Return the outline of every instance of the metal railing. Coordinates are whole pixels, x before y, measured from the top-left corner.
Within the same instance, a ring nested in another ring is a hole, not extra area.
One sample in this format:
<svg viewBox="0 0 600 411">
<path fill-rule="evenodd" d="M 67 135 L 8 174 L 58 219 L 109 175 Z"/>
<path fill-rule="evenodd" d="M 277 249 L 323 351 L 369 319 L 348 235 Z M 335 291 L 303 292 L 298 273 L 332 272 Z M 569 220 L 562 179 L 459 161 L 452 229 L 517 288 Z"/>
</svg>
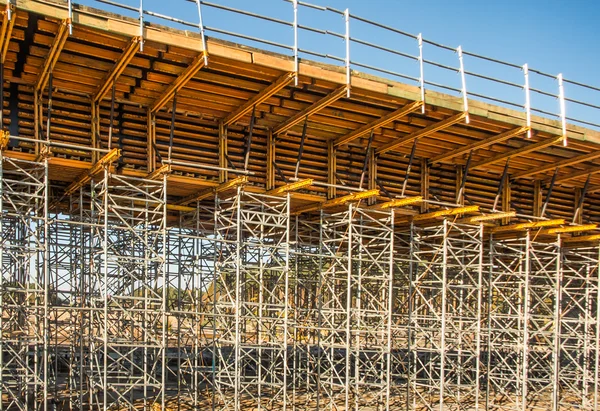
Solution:
<svg viewBox="0 0 600 411">
<path fill-rule="evenodd" d="M 197 31 L 206 45 L 205 33 L 211 36 L 286 54 L 294 58 L 296 72 L 303 57 L 344 67 L 347 81 L 350 85 L 353 72 L 362 72 L 412 84 L 419 87 L 422 101 L 427 101 L 427 91 L 439 91 L 461 97 L 464 111 L 469 112 L 469 99 L 481 100 L 525 113 L 527 125 L 531 125 L 532 115 L 539 115 L 560 121 L 565 136 L 568 123 L 600 130 L 600 88 L 566 78 L 561 74 L 554 75 L 528 66 L 504 61 L 442 44 L 351 13 L 348 9 L 342 10 L 297 0 L 271 0 L 263 2 L 246 2 L 243 9 L 230 6 L 223 0 L 218 3 L 201 0 L 181 0 L 173 2 L 160 2 L 156 0 L 128 0 L 83 0 L 83 4 L 102 3 L 111 10 L 139 19 L 141 36 L 146 22 L 164 22 L 176 28 Z M 185 5 L 192 3 L 199 19 L 191 21 L 165 14 L 170 9 L 186 14 Z"/>
</svg>

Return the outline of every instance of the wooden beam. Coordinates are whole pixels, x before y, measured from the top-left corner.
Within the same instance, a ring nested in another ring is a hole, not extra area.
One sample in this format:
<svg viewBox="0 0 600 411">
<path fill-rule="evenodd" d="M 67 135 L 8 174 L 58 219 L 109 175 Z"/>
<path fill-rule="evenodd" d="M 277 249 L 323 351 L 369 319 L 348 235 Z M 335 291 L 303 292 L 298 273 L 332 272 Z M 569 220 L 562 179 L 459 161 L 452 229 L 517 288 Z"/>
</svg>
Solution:
<svg viewBox="0 0 600 411">
<path fill-rule="evenodd" d="M 367 190 L 373 190 L 377 188 L 377 175 L 378 171 L 377 160 L 378 159 L 375 155 L 375 151 L 372 149 L 370 149 L 367 154 L 368 156 L 368 183 Z M 368 199 L 369 205 L 374 205 L 376 201 L 376 197 L 372 197 Z"/>
<path fill-rule="evenodd" d="M 219 168 L 220 166 L 219 175 L 219 183 L 225 183 L 228 179 L 228 173 L 227 169 L 229 165 L 227 161 L 228 143 L 227 132 L 227 127 L 222 123 L 224 122 L 219 122 L 219 139 L 218 143 L 219 157 Z"/>
<path fill-rule="evenodd" d="M 2 28 L 0 32 L 0 63 L 5 64 L 6 56 L 12 36 L 12 34 L 16 19 L 16 11 L 15 6 L 11 3 L 7 1 L 6 8 L 2 13 L 3 17 Z M 8 20 L 9 16 L 10 12 L 12 15 L 10 20 Z"/>
<path fill-rule="evenodd" d="M 569 237 L 561 240 L 564 243 L 572 243 L 589 242 L 593 242 L 600 241 L 600 234 L 592 234 L 594 235 Z"/>
<path fill-rule="evenodd" d="M 519 127 L 508 131 L 465 146 L 461 147 L 449 152 L 437 156 L 429 160 L 429 164 L 433 164 L 441 162 L 445 162 L 454 158 L 468 153 L 472 151 L 478 150 L 500 142 L 505 141 L 518 135 L 526 133 L 530 128 L 525 126 L 523 127 Z"/>
<path fill-rule="evenodd" d="M 336 197 L 336 178 L 337 156 L 337 148 L 336 148 L 333 140 L 329 140 L 327 147 L 327 181 L 328 185 L 327 190 L 327 199 L 332 199 Z"/>
<path fill-rule="evenodd" d="M 555 219 L 553 220 L 546 220 L 523 223 L 494 227 L 491 229 L 491 233 L 495 233 L 511 231 L 519 231 L 538 228 L 548 227 L 565 224 L 565 219 Z"/>
<path fill-rule="evenodd" d="M 171 172 L 171 167 L 169 164 L 165 164 L 159 168 L 149 173 L 148 174 L 145 178 L 145 179 L 152 180 L 156 180 L 160 178 L 165 174 L 167 174 Z"/>
<path fill-rule="evenodd" d="M 471 217 L 470 217 L 460 222 L 469 223 L 473 223 L 486 222 L 501 219 L 509 219 L 516 216 L 516 211 L 511 211 L 509 212 L 494 212 L 489 214 Z"/>
<path fill-rule="evenodd" d="M 274 137 L 271 128 L 267 132 L 267 143 L 266 152 L 267 156 L 266 163 L 266 189 L 267 191 L 275 188 L 275 166 L 274 166 L 276 158 L 276 141 Z"/>
<path fill-rule="evenodd" d="M 540 231 L 540 234 L 558 234 L 573 233 L 587 231 L 594 230 L 599 226 L 596 224 L 579 224 L 577 225 L 573 225 L 564 227 L 554 228 L 544 230 Z"/>
<path fill-rule="evenodd" d="M 490 158 L 481 161 L 470 166 L 472 170 L 490 165 L 504 160 L 532 152 L 541 149 L 548 147 L 557 143 L 563 141 L 563 136 L 553 138 L 544 140 L 537 143 L 532 144 L 528 144 L 522 147 L 502 153 Z"/>
<path fill-rule="evenodd" d="M 366 191 L 353 193 L 340 197 L 336 198 L 320 203 L 309 204 L 305 206 L 300 207 L 292 211 L 292 215 L 297 215 L 308 212 L 343 205 L 349 202 L 362 200 L 367 199 L 371 197 L 379 195 L 379 190 L 370 190 Z"/>
<path fill-rule="evenodd" d="M 426 159 L 421 159 L 421 174 L 420 178 L 421 182 L 420 194 L 424 201 L 421 204 L 421 208 L 420 212 L 423 213 L 427 212 L 429 209 L 429 203 L 426 201 L 429 200 L 430 166 Z"/>
<path fill-rule="evenodd" d="M 383 127 L 392 122 L 420 109 L 423 105 L 423 101 L 415 101 L 400 108 L 349 133 L 336 139 L 334 144 L 337 146 L 349 143 L 358 138 L 368 134 L 372 131 L 378 128 Z"/>
<path fill-rule="evenodd" d="M 138 36 L 132 38 L 129 44 L 116 62 L 112 69 L 107 73 L 92 99 L 93 102 L 100 102 L 110 90 L 114 82 L 116 82 L 119 77 L 123 72 L 139 50 L 142 39 Z"/>
<path fill-rule="evenodd" d="M 345 85 L 340 87 L 326 96 L 317 101 L 311 105 L 277 126 L 273 128 L 273 133 L 276 135 L 282 134 L 301 122 L 306 118 L 314 114 L 346 95 L 348 87 Z"/>
<path fill-rule="evenodd" d="M 273 83 L 265 88 L 245 103 L 243 104 L 223 119 L 223 124 L 227 126 L 234 123 L 251 111 L 254 107 L 259 105 L 277 93 L 291 83 L 295 78 L 295 72 L 290 72 L 281 76 Z"/>
<path fill-rule="evenodd" d="M 560 183 L 564 182 L 591 174 L 596 174 L 600 172 L 600 166 L 594 166 L 596 167 L 592 167 L 576 172 L 570 173 L 566 175 L 559 177 L 555 180 L 555 183 Z M 549 179 L 545 180 L 544 181 L 544 182 L 548 182 L 551 180 Z"/>
<path fill-rule="evenodd" d="M 376 149 L 376 154 L 381 154 L 395 149 L 418 138 L 425 137 L 451 126 L 463 120 L 467 115 L 464 111 L 441 121 L 430 125 L 420 130 L 414 132 L 399 139 L 386 144 Z"/>
<path fill-rule="evenodd" d="M 152 113 L 156 113 L 166 105 L 168 101 L 170 101 L 176 93 L 184 87 L 204 66 L 206 61 L 205 56 L 205 51 L 196 57 L 185 69 L 167 88 L 151 105 L 150 109 Z"/>
<path fill-rule="evenodd" d="M 155 170 L 156 166 L 156 154 L 155 150 L 156 134 L 156 120 L 155 113 L 152 113 L 149 108 L 147 111 L 147 143 L 146 147 L 147 153 L 147 170 L 149 173 Z"/>
<path fill-rule="evenodd" d="M 298 190 L 306 187 L 310 187 L 315 181 L 312 178 L 306 179 L 290 183 L 270 190 L 264 194 L 275 196 L 285 194 L 289 192 Z"/>
<path fill-rule="evenodd" d="M 540 180 L 536 180 L 534 183 L 533 194 L 533 210 L 532 212 L 534 217 L 540 217 L 542 209 L 543 203 L 543 198 L 542 185 Z"/>
<path fill-rule="evenodd" d="M 594 152 L 577 156 L 559 161 L 557 162 L 548 164 L 547 166 L 537 167 L 512 174 L 512 178 L 515 179 L 528 177 L 550 171 L 554 171 L 556 168 L 560 168 L 575 165 L 587 161 L 591 161 L 600 158 L 600 151 L 594 151 Z"/>
<path fill-rule="evenodd" d="M 42 69 L 36 83 L 34 90 L 41 91 L 46 87 L 50 76 L 64 46 L 68 37 L 68 27 L 69 23 L 68 20 L 63 20 L 59 25 L 57 33 L 42 67 Z"/>
<path fill-rule="evenodd" d="M 186 205 L 193 202 L 197 201 L 201 201 L 205 199 L 209 198 L 221 192 L 229 190 L 245 184 L 248 182 L 247 176 L 241 176 L 226 182 L 221 183 L 213 187 L 210 187 L 199 191 L 189 196 L 184 198 L 176 203 L 178 205 Z"/>
<path fill-rule="evenodd" d="M 507 213 L 511 212 L 512 194 L 512 189 L 510 181 L 507 178 L 507 180 L 502 188 L 501 197 L 501 208 L 503 212 Z M 507 224 L 510 222 L 510 218 L 508 217 L 502 220 L 502 224 Z"/>
<path fill-rule="evenodd" d="M 121 149 L 114 148 L 94 164 L 91 169 L 86 171 L 78 176 L 67 188 L 64 195 L 68 196 L 76 192 L 80 188 L 91 181 L 92 177 L 98 173 L 103 170 L 104 167 L 108 166 L 115 161 L 121 156 Z"/>
<path fill-rule="evenodd" d="M 465 207 L 461 207 L 443 210 L 440 210 L 428 213 L 422 214 L 417 215 L 411 218 L 414 221 L 420 221 L 433 219 L 443 217 L 454 216 L 462 214 L 475 213 L 479 211 L 479 206 L 467 206 Z"/>
</svg>

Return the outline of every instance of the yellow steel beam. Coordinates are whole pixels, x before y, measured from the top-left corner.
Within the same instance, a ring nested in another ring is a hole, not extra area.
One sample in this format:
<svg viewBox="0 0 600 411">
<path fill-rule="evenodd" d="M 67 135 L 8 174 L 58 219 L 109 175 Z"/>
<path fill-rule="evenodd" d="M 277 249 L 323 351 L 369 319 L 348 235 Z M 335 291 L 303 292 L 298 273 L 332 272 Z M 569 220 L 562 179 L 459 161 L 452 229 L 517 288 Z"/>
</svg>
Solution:
<svg viewBox="0 0 600 411">
<path fill-rule="evenodd" d="M 1 151 L 7 148 L 9 143 L 10 137 L 9 131 L 7 130 L 0 130 L 0 151 Z"/>
<path fill-rule="evenodd" d="M 284 185 L 268 191 L 267 190 L 266 194 L 271 195 L 278 195 L 285 194 L 289 192 L 298 190 L 307 187 L 311 186 L 315 181 L 311 178 L 306 179 Z"/>
<path fill-rule="evenodd" d="M 517 216 L 515 211 L 511 211 L 509 212 L 499 212 L 483 215 L 471 217 L 465 219 L 464 223 L 473 223 L 491 221 L 501 219 L 505 219 Z"/>
<path fill-rule="evenodd" d="M 423 101 L 415 101 L 417 102 L 410 103 L 380 118 L 357 129 L 343 136 L 339 137 L 335 140 L 335 146 L 346 144 L 360 137 L 368 134 L 375 129 L 382 127 L 415 111 L 419 110 L 423 105 Z"/>
<path fill-rule="evenodd" d="M 562 225 L 565 223 L 565 219 L 555 219 L 551 220 L 547 220 L 524 223 L 521 223 L 509 225 L 495 227 L 491 229 L 491 233 L 495 233 L 511 231 L 519 231 L 538 228 L 549 227 L 553 226 Z"/>
<path fill-rule="evenodd" d="M 353 193 L 340 197 L 322 202 L 323 203 L 315 203 L 306 205 L 293 210 L 292 215 L 298 215 L 304 213 L 321 209 L 329 208 L 345 204 L 349 202 L 362 200 L 373 197 L 379 195 L 379 190 L 377 189 Z"/>
<path fill-rule="evenodd" d="M 413 221 L 420 221 L 438 218 L 443 217 L 454 216 L 462 214 L 475 213 L 479 211 L 479 206 L 464 206 L 466 207 L 461 207 L 443 210 L 440 210 L 432 212 L 416 215 L 412 217 Z"/>
<path fill-rule="evenodd" d="M 96 162 L 91 169 L 86 171 L 81 174 L 69 185 L 65 191 L 65 196 L 71 195 L 75 192 L 80 188 L 91 181 L 92 177 L 102 170 L 105 167 L 109 165 L 118 159 L 121 155 L 121 149 L 114 148 L 108 153 L 103 157 Z"/>
<path fill-rule="evenodd" d="M 547 166 L 537 167 L 519 172 L 514 173 L 511 177 L 513 179 L 523 178 L 528 177 L 550 171 L 553 171 L 557 168 L 567 167 L 581 163 L 581 162 L 590 161 L 600 158 L 600 151 L 594 151 L 594 152 L 577 156 L 552 163 L 548 164 Z"/>
<path fill-rule="evenodd" d="M 554 138 L 543 140 L 537 143 L 532 144 L 528 144 L 522 147 L 502 153 L 490 158 L 481 161 L 477 163 L 471 164 L 470 169 L 472 170 L 493 164 L 504 160 L 522 155 L 538 150 L 542 149 L 563 141 L 564 137 L 560 136 Z"/>
<path fill-rule="evenodd" d="M 317 101 L 311 105 L 277 126 L 273 130 L 273 134 L 276 135 L 284 133 L 311 115 L 316 113 L 339 99 L 346 95 L 348 87 L 344 85 L 345 86 L 340 87 L 326 96 Z"/>
<path fill-rule="evenodd" d="M 206 51 L 197 56 L 192 62 L 167 88 L 151 105 L 150 108 L 151 113 L 155 113 L 167 104 L 181 88 L 183 88 L 205 65 L 206 60 L 205 55 Z"/>
<path fill-rule="evenodd" d="M 223 121 L 223 125 L 227 126 L 237 121 L 253 109 L 254 107 L 259 105 L 281 90 L 291 83 L 295 78 L 295 72 L 289 72 L 278 78 L 275 82 L 268 86 L 228 115 L 227 115 Z"/>
<path fill-rule="evenodd" d="M 104 78 L 102 83 L 98 88 L 92 100 L 96 103 L 100 102 L 106 95 L 112 87 L 113 82 L 116 82 L 119 77 L 123 72 L 139 50 L 142 39 L 141 37 L 137 36 L 132 38 L 128 46 L 116 62 L 112 69 L 108 73 L 106 77 Z"/>
<path fill-rule="evenodd" d="M 381 204 L 378 208 L 383 209 L 393 208 L 397 208 L 420 203 L 424 200 L 422 196 L 417 196 L 415 197 L 409 197 L 405 198 L 397 199 Z"/>
<path fill-rule="evenodd" d="M 429 162 L 431 164 L 448 161 L 458 156 L 464 155 L 472 151 L 481 149 L 500 142 L 505 141 L 518 135 L 526 133 L 530 128 L 525 126 L 523 127 L 519 127 L 474 143 L 458 148 L 447 153 L 442 154 L 432 158 Z"/>
<path fill-rule="evenodd" d="M 0 60 L 4 65 L 6 56 L 11 38 L 16 19 L 16 13 L 15 6 L 9 2 L 7 2 L 6 9 L 2 12 L 3 16 L 2 28 L 0 32 Z M 8 21 L 9 13 L 12 13 L 12 17 Z"/>
<path fill-rule="evenodd" d="M 432 124 L 429 126 L 386 144 L 376 149 L 376 154 L 381 154 L 395 149 L 416 139 L 428 136 L 436 132 L 438 132 L 463 120 L 468 115 L 464 112 L 461 112 L 442 121 Z"/>
<path fill-rule="evenodd" d="M 246 184 L 248 180 L 247 176 L 241 176 L 223 183 L 219 184 L 214 187 L 210 187 L 199 191 L 189 196 L 184 198 L 176 203 L 178 205 L 186 205 L 192 202 L 201 201 L 215 195 L 215 194 Z"/>
<path fill-rule="evenodd" d="M 68 37 L 68 29 L 69 23 L 68 19 L 64 19 L 59 25 L 58 31 L 51 46 L 35 86 L 35 91 L 42 91 L 46 86 L 50 76 L 64 46 Z"/>
<path fill-rule="evenodd" d="M 555 183 L 560 183 L 592 174 L 596 174 L 600 172 L 600 166 L 594 166 L 596 167 L 592 167 L 576 172 L 570 173 L 566 175 L 559 177 L 555 180 Z M 550 179 L 545 180 L 545 182 L 547 182 L 551 181 L 551 177 Z"/>
</svg>

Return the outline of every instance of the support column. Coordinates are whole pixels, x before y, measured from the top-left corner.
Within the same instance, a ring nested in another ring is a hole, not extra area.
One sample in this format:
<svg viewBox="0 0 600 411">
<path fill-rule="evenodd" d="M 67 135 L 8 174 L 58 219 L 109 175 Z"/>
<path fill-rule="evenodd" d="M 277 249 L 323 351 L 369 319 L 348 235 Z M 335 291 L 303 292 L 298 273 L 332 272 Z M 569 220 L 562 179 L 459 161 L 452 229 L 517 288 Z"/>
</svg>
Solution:
<svg viewBox="0 0 600 411">
<path fill-rule="evenodd" d="M 327 148 L 327 181 L 329 185 L 327 189 L 327 198 L 332 199 L 336 197 L 336 187 L 333 186 L 337 183 L 336 174 L 336 168 L 337 164 L 336 160 L 337 150 L 334 140 L 329 140 Z"/>
<path fill-rule="evenodd" d="M 421 213 L 426 213 L 429 209 L 429 203 L 426 201 L 429 200 L 429 192 L 430 170 L 430 166 L 427 159 L 423 158 L 421 161 L 421 190 L 420 194 L 424 200 L 421 204 Z"/>
<path fill-rule="evenodd" d="M 148 109 L 147 114 L 147 172 L 150 173 L 154 172 L 156 169 L 156 155 L 155 151 L 156 141 L 156 117 L 155 113 Z"/>
<path fill-rule="evenodd" d="M 267 130 L 267 147 L 266 170 L 266 191 L 271 190 L 275 188 L 275 170 L 274 165 L 276 158 L 276 143 L 275 139 L 273 135 L 272 129 Z"/>
<path fill-rule="evenodd" d="M 228 168 L 227 153 L 228 153 L 227 138 L 227 126 L 225 126 L 223 122 L 219 122 L 219 166 L 221 169 L 219 172 L 219 182 L 222 183 L 228 181 L 228 172 L 224 168 Z"/>
</svg>

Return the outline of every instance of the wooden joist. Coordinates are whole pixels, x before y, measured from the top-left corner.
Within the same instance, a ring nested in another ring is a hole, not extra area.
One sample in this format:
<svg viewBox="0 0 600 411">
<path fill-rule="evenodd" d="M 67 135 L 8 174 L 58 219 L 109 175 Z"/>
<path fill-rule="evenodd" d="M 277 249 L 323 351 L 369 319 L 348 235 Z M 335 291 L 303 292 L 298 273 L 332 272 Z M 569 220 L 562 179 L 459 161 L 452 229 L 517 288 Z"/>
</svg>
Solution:
<svg viewBox="0 0 600 411">
<path fill-rule="evenodd" d="M 374 197 L 379 195 L 379 189 L 371 190 L 353 193 L 340 197 L 322 202 L 318 203 L 309 204 L 305 206 L 300 207 L 292 211 L 292 215 L 297 215 L 321 209 L 331 208 L 337 206 L 343 205 L 350 202 L 358 201 L 369 198 Z"/>
<path fill-rule="evenodd" d="M 531 128 L 524 126 L 526 127 L 519 127 L 505 132 L 459 148 L 432 158 L 429 162 L 431 164 L 448 161 L 456 157 L 469 153 L 469 152 L 485 148 L 491 145 L 496 144 L 527 132 Z"/>
<path fill-rule="evenodd" d="M 470 168 L 472 170 L 483 167 L 511 158 L 519 156 L 535 151 L 542 149 L 563 141 L 563 136 L 543 140 L 537 143 L 532 144 L 528 144 L 522 147 L 502 153 L 490 158 L 488 158 L 479 162 L 472 164 Z"/>
<path fill-rule="evenodd" d="M 292 71 L 281 76 L 273 83 L 265 88 L 245 103 L 243 104 L 223 119 L 223 125 L 227 126 L 234 123 L 251 111 L 252 111 L 253 107 L 258 106 L 287 86 L 295 79 L 296 74 Z"/>
<path fill-rule="evenodd" d="M 317 101 L 311 105 L 277 126 L 273 130 L 273 134 L 276 135 L 282 134 L 301 122 L 306 118 L 318 112 L 344 96 L 345 96 L 348 88 L 347 86 L 342 86 L 337 89 L 326 96 Z"/>
<path fill-rule="evenodd" d="M 313 179 L 310 178 L 290 183 L 273 189 L 266 192 L 267 195 L 271 195 L 275 196 L 285 194 L 289 192 L 295 191 L 306 187 L 310 187 L 314 183 Z"/>
<path fill-rule="evenodd" d="M 599 226 L 596 224 L 586 224 L 582 225 L 572 225 L 564 227 L 554 228 L 544 230 L 540 231 L 540 234 L 558 234 L 573 233 L 577 233 L 585 231 L 595 230 Z"/>
<path fill-rule="evenodd" d="M 68 30 L 69 22 L 67 18 L 61 22 L 58 27 L 58 31 L 54 39 L 51 47 L 45 60 L 35 86 L 35 91 L 39 92 L 45 88 L 49 80 L 49 78 L 64 46 L 68 37 Z"/>
<path fill-rule="evenodd" d="M 165 164 L 161 166 L 161 167 L 150 173 L 145 177 L 145 179 L 150 180 L 156 180 L 163 177 L 164 174 L 168 174 L 171 172 L 171 168 L 170 164 Z"/>
<path fill-rule="evenodd" d="M 516 211 L 509 211 L 507 212 L 496 212 L 484 215 L 476 216 L 467 218 L 462 222 L 469 223 L 475 223 L 491 221 L 501 219 L 508 219 L 516 216 Z"/>
<path fill-rule="evenodd" d="M 344 136 L 338 137 L 335 141 L 335 145 L 338 146 L 349 143 L 356 139 L 368 134 L 378 128 L 383 127 L 392 122 L 420 109 L 423 105 L 423 101 L 415 101 L 404 106 L 382 117 L 355 130 Z"/>
<path fill-rule="evenodd" d="M 397 140 L 395 140 L 377 148 L 376 153 L 381 154 L 395 149 L 405 144 L 412 142 L 416 139 L 428 136 L 432 134 L 440 131 L 461 121 L 466 118 L 466 113 L 462 112 L 442 121 L 429 125 L 429 126 L 405 136 Z"/>
<path fill-rule="evenodd" d="M 563 244 L 564 243 L 577 243 L 592 242 L 596 242 L 600 241 L 600 234 L 594 234 L 592 235 L 584 236 L 580 236 L 570 237 L 562 239 Z"/>
<path fill-rule="evenodd" d="M 566 224 L 564 219 L 554 219 L 552 220 L 544 220 L 524 223 L 520 223 L 509 225 L 495 227 L 490 230 L 491 233 L 496 233 L 512 231 L 521 231 L 531 229 L 541 228 L 554 226 Z"/>
<path fill-rule="evenodd" d="M 563 176 L 559 177 L 555 180 L 555 184 L 561 183 L 578 178 L 586 176 L 591 174 L 595 174 L 600 173 L 600 166 L 594 166 L 596 167 L 591 167 L 577 172 L 573 172 Z M 545 182 L 550 182 L 552 178 L 545 180 Z"/>
<path fill-rule="evenodd" d="M 121 149 L 114 148 L 108 153 L 94 164 L 90 170 L 86 171 L 78 176 L 67 188 L 64 195 L 68 196 L 76 192 L 80 188 L 91 181 L 92 177 L 94 176 L 118 159 L 121 155 Z"/>
<path fill-rule="evenodd" d="M 7 1 L 6 8 L 2 13 L 2 28 L 0 32 L 0 61 L 3 65 L 5 62 L 7 53 L 13 30 L 17 16 L 16 15 L 15 6 L 11 3 Z M 12 14 L 10 21 L 9 19 L 9 15 Z"/>
<path fill-rule="evenodd" d="M 167 88 L 151 105 L 150 112 L 155 113 L 164 107 L 174 96 L 181 89 L 205 66 L 206 59 L 205 52 L 203 52 L 194 59 L 185 69 Z"/>
<path fill-rule="evenodd" d="M 128 46 L 104 79 L 100 85 L 92 100 L 94 103 L 98 103 L 104 98 L 111 88 L 114 82 L 116 82 L 119 77 L 123 72 L 139 50 L 142 39 L 138 35 L 137 37 L 132 38 Z"/>
<path fill-rule="evenodd" d="M 559 161 L 557 162 L 548 164 L 547 166 L 537 167 L 519 172 L 514 173 L 510 178 L 514 179 L 529 177 L 535 175 L 544 173 L 549 171 L 553 171 L 557 168 L 561 168 L 570 166 L 578 164 L 583 162 L 590 161 L 600 158 L 600 151 L 594 151 L 594 152 L 577 156 Z"/>
<path fill-rule="evenodd" d="M 205 199 L 209 198 L 217 194 L 237 187 L 246 184 L 248 181 L 247 176 L 241 176 L 236 178 L 209 188 L 204 189 L 197 192 L 177 202 L 176 204 L 184 206 L 193 202 L 197 201 L 201 201 Z"/>
</svg>

